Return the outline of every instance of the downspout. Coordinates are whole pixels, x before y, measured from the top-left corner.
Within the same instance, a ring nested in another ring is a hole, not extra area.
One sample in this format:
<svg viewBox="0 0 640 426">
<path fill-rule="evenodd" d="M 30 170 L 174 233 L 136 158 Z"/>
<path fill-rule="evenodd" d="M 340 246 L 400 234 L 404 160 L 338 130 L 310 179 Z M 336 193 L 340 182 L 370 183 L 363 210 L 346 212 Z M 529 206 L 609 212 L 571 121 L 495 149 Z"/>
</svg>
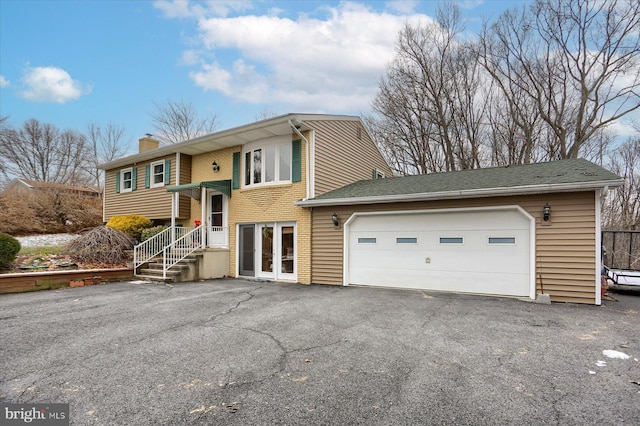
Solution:
<svg viewBox="0 0 640 426">
<path fill-rule="evenodd" d="M 595 261 L 596 267 L 595 276 L 596 282 L 595 288 L 596 292 L 595 297 L 595 305 L 601 305 L 602 301 L 602 266 L 601 262 L 602 254 L 602 240 L 601 217 L 601 207 L 602 193 L 607 191 L 608 187 L 595 191 L 595 211 L 596 215 L 595 220 L 595 240 L 596 238 L 595 246 Z"/>
<path fill-rule="evenodd" d="M 173 194 L 172 205 L 171 227 L 175 230 L 176 222 L 176 216 L 179 215 L 179 193 L 177 192 Z M 180 185 L 180 154 L 179 152 L 176 153 L 175 186 Z M 171 239 L 174 241 L 174 238 Z"/>
<path fill-rule="evenodd" d="M 305 164 L 306 184 L 306 196 L 305 200 L 311 198 L 310 193 L 310 172 L 309 174 L 310 166 L 310 142 L 300 131 L 293 123 L 292 120 L 288 120 L 288 123 L 297 135 L 306 142 Z"/>
</svg>

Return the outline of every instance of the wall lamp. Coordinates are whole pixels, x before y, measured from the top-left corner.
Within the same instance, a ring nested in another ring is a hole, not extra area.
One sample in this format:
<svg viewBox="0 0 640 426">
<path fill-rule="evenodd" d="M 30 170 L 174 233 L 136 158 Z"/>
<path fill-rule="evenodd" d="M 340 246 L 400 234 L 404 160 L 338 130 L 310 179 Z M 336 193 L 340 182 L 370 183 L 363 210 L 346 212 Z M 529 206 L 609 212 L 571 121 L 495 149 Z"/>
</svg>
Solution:
<svg viewBox="0 0 640 426">
<path fill-rule="evenodd" d="M 215 160 L 214 162 L 213 160 L 212 166 L 211 164 L 213 172 L 217 173 L 220 169 L 220 167 Z"/>
<path fill-rule="evenodd" d="M 550 218 L 551 211 L 551 207 L 547 202 L 543 208 L 543 219 L 544 221 L 548 221 Z"/>
<path fill-rule="evenodd" d="M 339 218 L 336 212 L 335 214 L 335 211 L 331 217 L 331 218 L 333 225 L 337 227 L 339 224 Z"/>
</svg>

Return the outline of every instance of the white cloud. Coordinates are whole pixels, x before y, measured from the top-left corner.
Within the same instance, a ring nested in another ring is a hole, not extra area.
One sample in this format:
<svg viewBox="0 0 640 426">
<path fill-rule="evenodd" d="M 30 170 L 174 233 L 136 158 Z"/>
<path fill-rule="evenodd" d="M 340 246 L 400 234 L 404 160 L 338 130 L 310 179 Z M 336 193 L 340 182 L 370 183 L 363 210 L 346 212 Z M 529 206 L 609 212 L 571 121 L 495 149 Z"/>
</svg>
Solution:
<svg viewBox="0 0 640 426">
<path fill-rule="evenodd" d="M 4 78 L 4 76 L 0 75 L 0 88 L 3 88 L 8 87 L 11 85 L 10 81 Z"/>
<path fill-rule="evenodd" d="M 202 3 L 197 3 L 186 0 L 156 0 L 153 6 L 162 11 L 165 17 L 170 18 L 185 18 L 202 17 L 206 15 L 210 15 L 222 17 L 226 17 L 231 13 L 252 9 L 252 2 L 248 0 L 207 0 Z"/>
<path fill-rule="evenodd" d="M 400 15 L 374 11 L 363 4 L 344 2 L 333 8 L 321 6 L 323 18 L 313 18 L 303 14 L 294 19 L 272 15 L 246 15 L 228 18 L 214 15 L 215 11 L 203 12 L 198 18 L 198 33 L 203 51 L 216 57 L 215 61 L 195 57 L 193 49 L 183 54 L 183 63 L 199 64 L 189 75 L 196 84 L 206 90 L 212 90 L 244 102 L 273 104 L 279 102 L 291 103 L 298 109 L 333 111 L 337 112 L 366 110 L 378 89 L 378 82 L 394 55 L 394 47 L 398 32 L 405 23 L 427 22 L 431 19 L 425 15 Z M 235 57 L 228 59 L 229 52 L 235 52 Z"/>
<path fill-rule="evenodd" d="M 391 10 L 401 13 L 406 13 L 404 14 L 412 13 L 419 4 L 418 0 L 395 0 L 386 3 L 386 7 Z"/>
<path fill-rule="evenodd" d="M 50 66 L 48 67 L 33 67 L 27 68 L 21 80 L 24 87 L 21 92 L 21 96 L 29 101 L 40 102 L 49 102 L 64 103 L 68 101 L 77 99 L 81 96 L 91 92 L 91 87 L 71 78 L 71 76 L 63 69 Z"/>
</svg>

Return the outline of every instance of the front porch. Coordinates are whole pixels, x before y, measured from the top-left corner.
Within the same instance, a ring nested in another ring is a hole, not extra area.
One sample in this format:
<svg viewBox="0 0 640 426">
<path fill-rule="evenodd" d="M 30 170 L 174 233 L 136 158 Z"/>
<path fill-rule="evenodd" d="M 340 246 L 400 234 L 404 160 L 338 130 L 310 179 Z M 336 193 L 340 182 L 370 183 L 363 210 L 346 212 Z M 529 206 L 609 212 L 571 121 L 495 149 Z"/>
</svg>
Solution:
<svg viewBox="0 0 640 426">
<path fill-rule="evenodd" d="M 160 233 L 134 247 L 134 275 L 154 279 L 166 281 L 191 281 L 201 279 L 219 278 L 227 275 L 229 260 L 229 244 L 228 227 L 208 226 L 200 225 L 195 227 L 171 226 Z"/>
<path fill-rule="evenodd" d="M 172 194 L 171 226 L 156 236 L 134 247 L 134 274 L 141 275 L 161 276 L 162 280 L 179 277 L 180 280 L 192 280 L 223 277 L 227 275 L 229 262 L 229 236 L 227 220 L 227 208 L 228 200 L 231 196 L 231 180 L 217 180 L 177 185 L 168 187 L 167 191 Z M 176 222 L 180 195 L 185 195 L 199 202 L 201 206 L 200 219 L 194 221 L 195 227 L 179 226 Z"/>
</svg>

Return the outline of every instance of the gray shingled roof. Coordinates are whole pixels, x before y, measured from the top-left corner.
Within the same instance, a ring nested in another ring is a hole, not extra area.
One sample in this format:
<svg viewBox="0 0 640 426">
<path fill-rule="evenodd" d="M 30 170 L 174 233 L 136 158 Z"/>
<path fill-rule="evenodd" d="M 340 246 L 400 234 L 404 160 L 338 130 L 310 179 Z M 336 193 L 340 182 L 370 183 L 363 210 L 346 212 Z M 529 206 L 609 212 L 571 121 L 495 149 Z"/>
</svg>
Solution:
<svg viewBox="0 0 640 426">
<path fill-rule="evenodd" d="M 340 200 L 345 202 L 369 199 L 374 199 L 379 202 L 399 201 L 403 198 L 412 199 L 423 195 L 427 199 L 484 196 L 593 189 L 600 187 L 622 185 L 623 179 L 599 166 L 584 159 L 571 159 L 543 163 L 479 169 L 411 176 L 359 181 L 321 195 L 313 199 L 299 202 L 298 205 L 329 205 L 334 201 Z"/>
</svg>

